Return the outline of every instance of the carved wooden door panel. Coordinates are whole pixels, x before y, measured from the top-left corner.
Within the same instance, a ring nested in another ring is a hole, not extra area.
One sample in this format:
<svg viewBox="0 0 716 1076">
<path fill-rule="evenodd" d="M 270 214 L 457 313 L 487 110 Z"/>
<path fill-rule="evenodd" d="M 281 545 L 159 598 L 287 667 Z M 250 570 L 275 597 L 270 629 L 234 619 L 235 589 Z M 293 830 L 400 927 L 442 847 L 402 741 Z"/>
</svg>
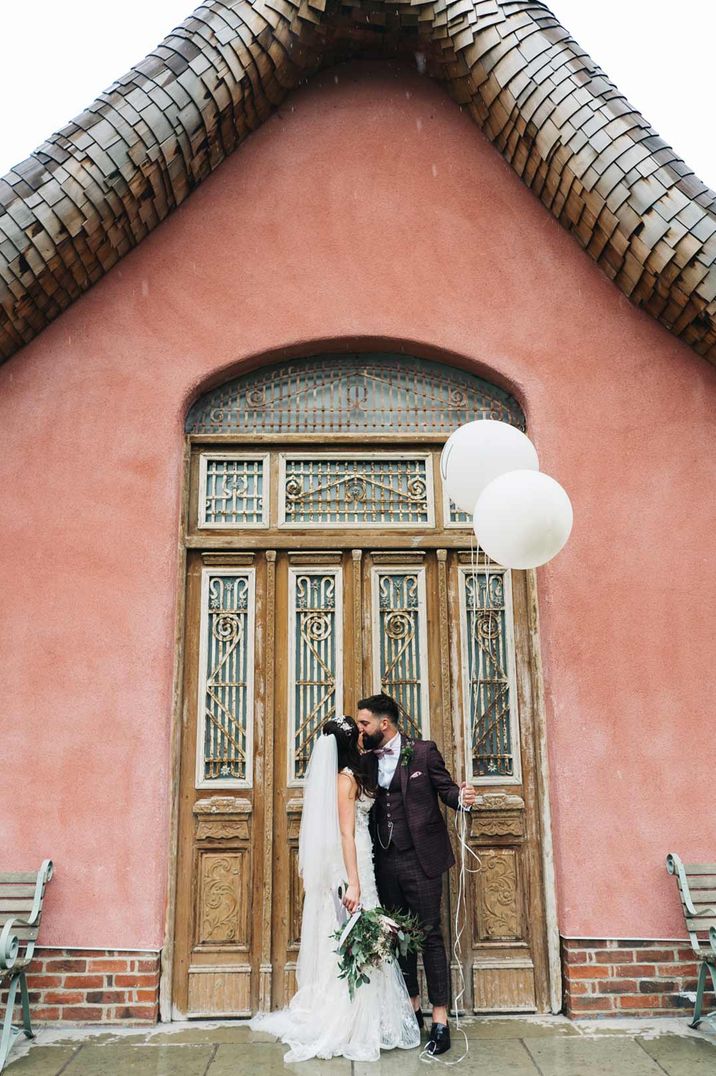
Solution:
<svg viewBox="0 0 716 1076">
<path fill-rule="evenodd" d="M 275 658 L 274 849 L 272 894 L 273 946 L 272 1007 L 285 1005 L 295 989 L 295 969 L 299 946 L 303 892 L 298 870 L 298 844 L 304 779 L 311 751 L 325 721 L 345 711 L 347 698 L 353 695 L 354 680 L 352 639 L 353 579 L 351 552 L 299 551 L 278 553 L 275 619 Z"/>
<path fill-rule="evenodd" d="M 174 961 L 173 972 L 173 1009 L 176 1017 L 247 1016 L 270 998 L 271 910 L 262 901 L 263 890 L 271 885 L 272 830 L 271 797 L 273 730 L 265 715 L 271 714 L 273 683 L 271 649 L 273 605 L 275 554 L 268 550 L 260 553 L 190 553 L 187 564 L 186 645 Z"/>
<path fill-rule="evenodd" d="M 469 857 L 468 901 L 464 959 L 468 1005 L 474 1012 L 547 1011 L 550 1005 L 546 920 L 542 862 L 534 695 L 530 599 L 525 572 L 511 573 L 496 565 L 477 564 L 474 553 L 454 551 L 447 555 L 448 598 L 447 613 L 450 625 L 453 715 L 459 715 L 453 739 L 457 751 L 452 764 L 478 787 L 478 801 L 469 818 L 468 841 L 480 864 Z M 450 894 L 455 897 L 454 871 Z"/>
</svg>

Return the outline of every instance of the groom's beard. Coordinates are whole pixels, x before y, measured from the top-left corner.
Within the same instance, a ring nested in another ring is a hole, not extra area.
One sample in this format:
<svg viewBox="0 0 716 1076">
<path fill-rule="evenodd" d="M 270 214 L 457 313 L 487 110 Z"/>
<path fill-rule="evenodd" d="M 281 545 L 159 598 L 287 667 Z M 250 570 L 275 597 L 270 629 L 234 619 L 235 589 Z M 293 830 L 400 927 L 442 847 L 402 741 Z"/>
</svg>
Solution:
<svg viewBox="0 0 716 1076">
<path fill-rule="evenodd" d="M 383 742 L 383 732 L 379 731 L 372 734 L 364 733 L 363 738 L 363 745 L 365 750 L 369 751 L 373 751 L 380 748 Z"/>
</svg>

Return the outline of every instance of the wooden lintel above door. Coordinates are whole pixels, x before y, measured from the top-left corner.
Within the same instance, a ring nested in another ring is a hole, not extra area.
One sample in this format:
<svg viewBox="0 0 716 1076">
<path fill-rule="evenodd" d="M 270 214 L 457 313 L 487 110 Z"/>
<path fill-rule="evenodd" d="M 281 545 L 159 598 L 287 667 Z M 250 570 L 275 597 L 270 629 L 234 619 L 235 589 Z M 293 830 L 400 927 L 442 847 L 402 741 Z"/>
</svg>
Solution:
<svg viewBox="0 0 716 1076">
<path fill-rule="evenodd" d="M 255 558 L 255 553 L 251 552 L 223 552 L 219 553 L 207 552 L 202 552 L 201 557 L 203 563 L 210 566 L 220 565 L 231 566 L 242 566 L 252 564 Z"/>
<path fill-rule="evenodd" d="M 420 564 L 424 563 L 426 552 L 421 550 L 409 550 L 381 551 L 372 551 L 370 555 L 375 565 L 397 565 Z"/>
<path fill-rule="evenodd" d="M 287 555 L 290 563 L 295 565 L 316 566 L 340 564 L 342 560 L 343 553 L 339 550 L 305 551 L 307 550 L 289 550 Z"/>
</svg>

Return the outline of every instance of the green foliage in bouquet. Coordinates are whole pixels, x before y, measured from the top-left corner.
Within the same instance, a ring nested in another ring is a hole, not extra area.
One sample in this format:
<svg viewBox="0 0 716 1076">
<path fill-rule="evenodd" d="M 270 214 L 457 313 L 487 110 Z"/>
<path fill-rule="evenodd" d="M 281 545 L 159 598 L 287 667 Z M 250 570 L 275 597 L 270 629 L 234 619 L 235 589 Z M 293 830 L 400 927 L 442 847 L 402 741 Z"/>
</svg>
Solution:
<svg viewBox="0 0 716 1076">
<path fill-rule="evenodd" d="M 420 925 L 418 917 L 397 912 L 389 912 L 379 907 L 368 910 L 362 910 L 356 922 L 336 951 L 339 957 L 339 978 L 347 980 L 351 1000 L 359 986 L 370 981 L 367 971 L 399 956 L 403 957 L 410 953 L 420 951 L 426 934 Z M 346 929 L 342 926 L 330 936 L 340 943 Z"/>
</svg>

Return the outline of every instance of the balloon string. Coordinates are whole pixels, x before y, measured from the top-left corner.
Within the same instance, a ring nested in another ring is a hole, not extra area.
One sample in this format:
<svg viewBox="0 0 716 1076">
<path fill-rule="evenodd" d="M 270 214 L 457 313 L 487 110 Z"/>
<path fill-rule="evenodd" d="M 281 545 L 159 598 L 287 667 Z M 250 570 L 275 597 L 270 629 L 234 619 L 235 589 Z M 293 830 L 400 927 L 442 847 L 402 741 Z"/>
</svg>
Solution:
<svg viewBox="0 0 716 1076">
<path fill-rule="evenodd" d="M 460 1004 L 463 1000 L 466 992 L 466 985 L 462 955 L 461 942 L 467 916 L 467 891 L 466 874 L 479 874 L 483 868 L 480 857 L 469 845 L 467 839 L 467 811 L 458 808 L 455 813 L 454 824 L 459 848 L 460 864 L 455 912 L 452 950 L 459 977 L 459 988 L 453 1000 L 453 1009 L 455 1021 L 455 1031 L 463 1035 L 465 1046 L 464 1051 L 459 1058 L 448 1061 L 431 1053 L 429 1041 L 420 1055 L 420 1060 L 428 1063 L 437 1062 L 450 1068 L 461 1063 L 469 1055 L 469 1044 L 467 1036 L 460 1024 Z M 473 584 L 475 621 L 473 627 L 476 636 L 479 595 L 476 542 L 474 536 L 471 540 L 471 564 Z M 476 861 L 477 867 L 467 867 L 466 859 L 467 854 Z M 489 577 L 486 572 L 486 585 L 487 601 L 489 601 Z"/>
<path fill-rule="evenodd" d="M 467 913 L 466 891 L 466 874 L 479 874 L 483 867 L 480 858 L 469 845 L 466 838 L 467 828 L 467 811 L 458 808 L 455 813 L 454 824 L 460 851 L 460 868 L 458 878 L 458 890 L 455 911 L 453 953 L 459 976 L 459 988 L 453 1000 L 453 1009 L 455 1021 L 454 1030 L 462 1034 L 465 1045 L 464 1051 L 459 1058 L 448 1061 L 430 1052 L 430 1042 L 427 1043 L 420 1055 L 420 1060 L 428 1063 L 437 1062 L 450 1068 L 461 1063 L 469 1055 L 469 1044 L 467 1036 L 460 1024 L 460 1005 L 466 993 L 466 986 L 461 947 L 461 939 L 465 929 L 464 925 Z M 477 867 L 471 868 L 466 865 L 466 855 L 470 856 L 477 862 Z"/>
</svg>

